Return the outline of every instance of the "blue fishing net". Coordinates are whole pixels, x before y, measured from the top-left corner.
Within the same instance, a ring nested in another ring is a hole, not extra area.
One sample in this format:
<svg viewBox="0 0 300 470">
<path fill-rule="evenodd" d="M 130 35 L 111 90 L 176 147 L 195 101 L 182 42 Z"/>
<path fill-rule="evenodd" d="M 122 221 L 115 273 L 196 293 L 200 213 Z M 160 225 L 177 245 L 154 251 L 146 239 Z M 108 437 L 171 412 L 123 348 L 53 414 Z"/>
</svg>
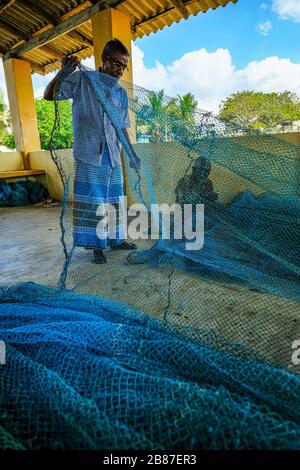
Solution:
<svg viewBox="0 0 300 470">
<path fill-rule="evenodd" d="M 0 181 L 0 207 L 8 207 L 21 206 L 38 203 L 44 200 L 48 197 L 48 192 L 44 186 L 37 182 L 28 180 L 29 181 L 21 181 L 9 183 L 5 181 Z"/>
<path fill-rule="evenodd" d="M 300 337 L 300 262 L 299 147 L 287 141 L 227 122 L 199 109 L 187 114 L 181 110 L 176 99 L 161 95 L 152 92 L 81 67 L 56 89 L 55 122 L 49 147 L 64 187 L 60 226 L 65 259 L 57 289 L 29 284 L 0 289 L 0 339 L 6 344 L 6 364 L 1 365 L 1 417 L 0 442 L 2 447 L 24 449 L 51 448 L 96 449 L 299 449 L 299 367 L 294 344 Z M 72 97 L 75 151 L 59 149 L 62 110 Z M 174 203 L 187 216 L 180 219 L 171 211 L 167 218 L 152 208 L 170 208 Z M 112 224 L 103 228 L 104 213 L 98 207 L 109 203 L 108 218 L 113 214 Z M 119 249 L 123 239 L 136 242 L 137 249 L 129 252 Z M 111 157 L 121 142 L 123 156 L 119 162 Z M 100 263 L 99 252 L 100 248 L 106 256 L 106 263 Z M 106 145 L 101 140 L 102 134 L 106 136 Z"/>
<path fill-rule="evenodd" d="M 104 298 L 87 296 L 58 291 L 29 283 L 1 290 L 0 310 L 2 318 L 0 333 L 7 346 L 7 364 L 1 366 L 0 387 L 2 428 L 0 434 L 1 447 L 17 449 L 173 449 L 298 449 L 300 445 L 299 377 L 252 360 L 234 356 L 230 351 L 220 352 L 174 331 L 158 321 L 131 308 Z"/>
</svg>

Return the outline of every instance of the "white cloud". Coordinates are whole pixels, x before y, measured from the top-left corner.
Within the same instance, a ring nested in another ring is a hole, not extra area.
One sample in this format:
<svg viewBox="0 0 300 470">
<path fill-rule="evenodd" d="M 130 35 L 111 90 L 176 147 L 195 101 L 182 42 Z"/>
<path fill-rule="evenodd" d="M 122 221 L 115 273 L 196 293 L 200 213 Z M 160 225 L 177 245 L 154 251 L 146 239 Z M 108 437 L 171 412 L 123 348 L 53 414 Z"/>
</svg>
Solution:
<svg viewBox="0 0 300 470">
<path fill-rule="evenodd" d="M 272 24 L 269 20 L 265 20 L 267 21 L 261 22 L 257 25 L 256 29 L 260 34 L 264 36 L 268 36 L 269 33 L 272 29 Z"/>
<path fill-rule="evenodd" d="M 252 89 L 257 91 L 268 92 L 281 92 L 288 90 L 296 93 L 300 96 L 300 82 L 298 78 L 300 74 L 300 63 L 294 63 L 289 59 L 283 59 L 273 56 L 274 57 L 269 57 L 261 61 L 254 61 L 248 64 L 245 69 L 238 71 L 237 73 L 241 78 L 244 88 Z"/>
<path fill-rule="evenodd" d="M 268 10 L 269 6 L 269 5 L 265 3 L 261 3 L 260 6 L 261 9 L 265 11 Z"/>
<path fill-rule="evenodd" d="M 277 13 L 281 19 L 287 20 L 291 20 L 295 22 L 300 23 L 300 1 L 298 0 L 272 0 L 272 7 L 273 11 Z"/>
<path fill-rule="evenodd" d="M 168 65 L 164 65 L 157 61 L 153 67 L 146 67 L 144 59 L 144 52 L 133 43 L 134 81 L 138 85 L 149 89 L 158 90 L 164 88 L 166 94 L 172 96 L 192 92 L 198 100 L 201 108 L 217 112 L 220 102 L 234 92 L 248 89 L 257 91 L 270 92 L 274 91 L 278 92 L 289 90 L 297 93 L 300 97 L 300 63 L 294 63 L 289 59 L 284 59 L 276 57 L 268 57 L 263 60 L 250 62 L 245 68 L 238 69 L 234 66 L 229 49 L 218 49 L 213 52 L 208 52 L 205 48 L 189 52 Z M 45 88 L 55 73 L 44 76 L 33 74 L 33 81 L 35 96 L 42 96 Z M 6 90 L 2 63 L 0 69 L 0 87 Z M 83 62 L 89 67 L 94 68 L 93 58 Z"/>
<path fill-rule="evenodd" d="M 184 94 L 189 92 L 193 92 L 199 101 L 200 106 L 204 109 L 216 111 L 221 100 L 228 94 L 232 93 L 232 85 L 231 78 L 234 74 L 235 69 L 232 63 L 230 54 L 227 49 L 219 49 L 212 53 L 210 53 L 203 49 L 186 53 L 179 59 L 166 67 L 157 61 L 154 67 L 148 69 L 144 63 L 144 54 L 138 46 L 133 45 L 133 58 L 134 80 L 135 83 L 146 88 L 157 90 L 164 88 L 166 95 Z"/>
<path fill-rule="evenodd" d="M 221 101 L 232 93 L 246 89 L 267 92 L 281 92 L 287 90 L 293 91 L 300 95 L 300 63 L 294 63 L 289 59 L 283 59 L 276 57 L 268 57 L 263 60 L 250 62 L 244 69 L 238 69 L 233 65 L 231 55 L 228 49 L 218 49 L 211 53 L 203 49 L 198 50 L 185 54 L 180 58 L 169 65 L 165 66 L 158 62 L 151 68 L 146 67 L 144 61 L 144 53 L 134 44 L 133 48 L 134 78 L 135 83 L 146 88 L 157 90 L 164 88 L 166 94 L 171 96 L 192 92 L 198 100 L 201 108 L 217 112 Z"/>
</svg>

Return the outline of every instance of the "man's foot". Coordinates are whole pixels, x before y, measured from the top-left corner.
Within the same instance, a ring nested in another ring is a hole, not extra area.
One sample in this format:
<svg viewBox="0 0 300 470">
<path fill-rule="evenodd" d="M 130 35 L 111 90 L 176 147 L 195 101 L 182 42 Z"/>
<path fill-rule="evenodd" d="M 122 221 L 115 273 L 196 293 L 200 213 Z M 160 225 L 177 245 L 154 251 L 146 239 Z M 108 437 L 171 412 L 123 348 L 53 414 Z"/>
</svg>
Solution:
<svg viewBox="0 0 300 470">
<path fill-rule="evenodd" d="M 96 264 L 103 264 L 107 263 L 107 260 L 102 250 L 100 249 L 94 249 L 94 257 L 93 262 Z"/>
<path fill-rule="evenodd" d="M 117 244 L 112 244 L 111 247 L 112 249 L 123 250 L 136 250 L 137 248 L 137 246 L 133 243 L 125 241 L 121 242 L 123 243 Z"/>
</svg>

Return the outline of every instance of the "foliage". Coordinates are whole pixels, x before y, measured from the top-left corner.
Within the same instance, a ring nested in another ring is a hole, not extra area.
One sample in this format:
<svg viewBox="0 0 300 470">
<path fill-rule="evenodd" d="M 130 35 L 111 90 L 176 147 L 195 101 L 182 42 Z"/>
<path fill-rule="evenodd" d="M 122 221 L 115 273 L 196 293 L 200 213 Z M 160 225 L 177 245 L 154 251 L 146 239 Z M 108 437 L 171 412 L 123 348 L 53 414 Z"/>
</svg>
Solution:
<svg viewBox="0 0 300 470">
<path fill-rule="evenodd" d="M 54 123 L 55 114 L 54 109 L 54 103 L 43 99 L 36 99 L 35 102 L 37 117 L 37 121 L 41 142 L 41 148 L 45 150 L 49 149 L 51 135 Z M 61 125 L 59 130 L 54 137 L 55 137 L 55 148 L 72 148 L 73 144 L 72 121 L 72 114 L 71 103 L 68 101 L 61 101 L 58 105 Z M 11 149 L 15 148 L 15 142 L 14 137 L 7 124 L 1 135 L 2 122 L 1 94 L 0 96 L 0 141 L 7 147 Z M 5 120 L 9 123 L 8 116 Z M 7 111 L 4 112 L 8 115 Z"/>
<path fill-rule="evenodd" d="M 0 144 L 4 143 L 5 139 L 5 137 L 8 131 L 9 121 L 9 117 L 7 109 L 5 105 L 3 89 L 0 89 Z"/>
<path fill-rule="evenodd" d="M 38 127 L 40 135 L 42 149 L 49 149 L 52 130 L 53 128 L 55 116 L 54 103 L 51 101 L 47 101 L 43 99 L 36 99 L 35 102 L 37 117 Z M 68 148 L 72 148 L 73 144 L 72 121 L 72 107 L 70 101 L 62 101 L 57 105 L 59 106 L 60 124 L 60 128 L 54 137 L 55 139 L 55 147 L 61 149 Z"/>
<path fill-rule="evenodd" d="M 136 103 L 136 115 L 137 133 L 141 135 L 146 134 L 150 141 L 157 142 L 176 139 L 179 135 L 181 140 L 190 141 L 194 132 L 195 117 L 198 104 L 193 94 L 189 93 L 169 99 L 165 99 L 164 89 L 157 92 L 151 91 L 146 94 L 143 104 Z M 223 101 L 220 108 L 220 117 L 243 126 L 262 129 L 275 126 L 284 122 L 300 120 L 300 100 L 296 95 L 288 91 L 281 93 L 266 93 L 250 91 L 244 91 L 233 94 Z M 38 127 L 40 134 L 42 149 L 49 149 L 50 142 L 55 116 L 54 103 L 43 99 L 35 99 Z M 54 137 L 56 148 L 71 148 L 73 144 L 71 101 L 62 101 L 58 103 L 61 127 Z M 15 141 L 12 133 L 9 113 L 5 105 L 3 92 L 0 88 L 0 143 L 11 149 L 15 148 Z"/>
<path fill-rule="evenodd" d="M 263 128 L 272 127 L 285 122 L 290 122 L 300 120 L 300 102 L 298 97 L 293 93 L 286 91 L 282 93 L 268 93 L 249 91 L 243 91 L 231 95 L 226 100 L 222 102 L 220 109 L 220 117 L 224 119 L 232 121 L 243 126 L 255 128 Z"/>
<path fill-rule="evenodd" d="M 146 97 L 145 103 L 137 107 L 137 123 L 138 131 L 142 129 L 149 137 L 151 141 L 158 142 L 173 139 L 176 134 L 178 134 L 179 128 L 186 127 L 194 122 L 194 117 L 198 104 L 194 96 L 190 93 L 167 100 L 164 94 L 164 90 L 157 91 L 159 92 L 150 91 Z"/>
</svg>

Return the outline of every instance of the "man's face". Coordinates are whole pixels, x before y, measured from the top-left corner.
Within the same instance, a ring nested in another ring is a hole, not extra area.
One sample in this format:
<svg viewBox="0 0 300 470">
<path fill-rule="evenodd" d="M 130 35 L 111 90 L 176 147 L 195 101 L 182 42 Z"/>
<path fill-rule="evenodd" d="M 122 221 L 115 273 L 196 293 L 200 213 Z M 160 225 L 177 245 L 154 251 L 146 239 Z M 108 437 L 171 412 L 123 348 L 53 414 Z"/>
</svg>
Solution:
<svg viewBox="0 0 300 470">
<path fill-rule="evenodd" d="M 116 78 L 116 79 L 120 79 L 127 68 L 128 66 L 129 58 L 128 56 L 118 52 L 116 52 L 110 56 L 104 56 L 103 59 L 103 72 Z"/>
</svg>

